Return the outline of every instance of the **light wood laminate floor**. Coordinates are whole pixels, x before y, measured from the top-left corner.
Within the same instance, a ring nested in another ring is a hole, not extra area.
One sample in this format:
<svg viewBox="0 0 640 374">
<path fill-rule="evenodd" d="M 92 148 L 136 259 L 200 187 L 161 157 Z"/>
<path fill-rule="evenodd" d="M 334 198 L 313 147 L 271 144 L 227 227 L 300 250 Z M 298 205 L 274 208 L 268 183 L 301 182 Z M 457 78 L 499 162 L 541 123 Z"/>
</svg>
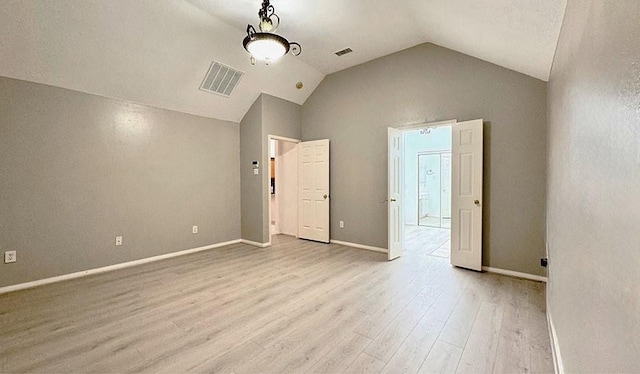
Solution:
<svg viewBox="0 0 640 374">
<path fill-rule="evenodd" d="M 239 244 L 116 271 L 7 294 L 0 295 L 0 368 L 4 372 L 135 372 L 298 373 L 368 372 L 372 373 L 487 372 L 553 372 L 545 313 L 545 284 L 453 268 L 446 259 L 411 251 L 399 259 L 387 263 L 385 254 L 333 245 L 326 245 L 279 236 L 271 248 L 261 249 Z"/>
<path fill-rule="evenodd" d="M 451 229 L 447 228 L 439 228 L 415 225 L 405 225 L 405 251 L 410 252 L 417 251 L 434 256 L 446 258 L 450 258 L 451 246 Z"/>
</svg>

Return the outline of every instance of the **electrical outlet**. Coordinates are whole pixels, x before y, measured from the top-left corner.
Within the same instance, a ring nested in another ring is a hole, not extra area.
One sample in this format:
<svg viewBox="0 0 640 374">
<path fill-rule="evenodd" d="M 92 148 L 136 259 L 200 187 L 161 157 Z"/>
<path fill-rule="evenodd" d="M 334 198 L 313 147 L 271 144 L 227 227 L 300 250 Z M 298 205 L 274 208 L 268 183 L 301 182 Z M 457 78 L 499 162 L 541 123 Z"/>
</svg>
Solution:
<svg viewBox="0 0 640 374">
<path fill-rule="evenodd" d="M 339 226 L 340 228 L 344 228 L 344 221 L 339 221 Z"/>
<path fill-rule="evenodd" d="M 193 234 L 197 234 L 198 232 L 198 227 L 197 225 L 192 227 L 192 232 Z"/>
<path fill-rule="evenodd" d="M 16 251 L 7 251 L 5 252 L 4 253 L 4 260 L 5 264 L 11 263 L 15 263 L 17 261 L 17 257 Z"/>
<path fill-rule="evenodd" d="M 123 242 L 123 240 L 122 236 L 117 236 L 115 239 L 115 245 L 118 246 L 122 246 Z"/>
</svg>

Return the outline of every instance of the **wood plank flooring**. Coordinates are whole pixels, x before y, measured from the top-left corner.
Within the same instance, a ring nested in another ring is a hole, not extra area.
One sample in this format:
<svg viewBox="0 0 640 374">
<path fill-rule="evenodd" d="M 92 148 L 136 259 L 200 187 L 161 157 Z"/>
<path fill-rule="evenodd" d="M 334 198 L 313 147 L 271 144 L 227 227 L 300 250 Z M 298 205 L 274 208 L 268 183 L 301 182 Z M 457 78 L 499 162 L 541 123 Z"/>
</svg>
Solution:
<svg viewBox="0 0 640 374">
<path fill-rule="evenodd" d="M 431 255 L 446 258 L 450 258 L 451 247 L 450 236 L 451 238 L 450 228 L 440 228 L 424 226 L 410 225 L 405 225 L 405 250 L 410 252 L 417 251 Z"/>
<path fill-rule="evenodd" d="M 545 313 L 544 284 L 450 267 L 447 259 L 428 255 L 423 251 L 408 251 L 404 257 L 387 263 L 386 255 L 331 244 L 327 245 L 277 236 L 271 248 L 261 249 L 239 244 L 116 271 L 7 294 L 0 295 L 0 368 L 2 372 L 20 373 L 25 372 L 110 372 L 307 373 L 377 373 L 490 372 L 519 373 L 553 371 Z"/>
</svg>

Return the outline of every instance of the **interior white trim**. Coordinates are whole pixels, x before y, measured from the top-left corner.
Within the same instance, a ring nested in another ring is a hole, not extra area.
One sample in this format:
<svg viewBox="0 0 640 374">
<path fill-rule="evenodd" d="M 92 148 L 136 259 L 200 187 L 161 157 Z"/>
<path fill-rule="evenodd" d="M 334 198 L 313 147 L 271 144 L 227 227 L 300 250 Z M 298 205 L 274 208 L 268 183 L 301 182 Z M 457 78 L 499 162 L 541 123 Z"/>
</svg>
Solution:
<svg viewBox="0 0 640 374">
<path fill-rule="evenodd" d="M 241 239 L 240 241 L 241 243 L 257 247 L 262 248 L 270 247 L 272 243 L 270 241 L 266 243 L 261 243 L 244 239 Z"/>
<path fill-rule="evenodd" d="M 277 140 L 295 143 L 299 143 L 302 141 L 298 139 L 297 139 L 280 136 L 276 135 L 268 134 L 268 138 L 269 140 L 274 139 L 272 140 Z"/>
<path fill-rule="evenodd" d="M 426 127 L 432 127 L 451 126 L 457 123 L 457 119 L 451 119 L 449 120 L 417 123 L 404 125 L 395 125 L 389 127 L 395 128 L 402 131 L 408 131 L 425 128 Z"/>
<path fill-rule="evenodd" d="M 423 151 L 418 151 L 417 154 L 418 156 L 425 155 L 429 155 L 445 153 L 451 153 L 451 149 L 433 149 L 435 150 Z"/>
<path fill-rule="evenodd" d="M 547 305 L 547 310 L 546 312 L 549 331 L 554 367 L 556 374 L 564 374 L 565 372 L 563 367 L 559 344 L 558 342 L 555 328 L 549 311 L 548 304 Z"/>
<path fill-rule="evenodd" d="M 170 253 L 136 260 L 82 271 L 53 277 L 38 280 L 4 287 L 0 287 L 0 294 L 21 290 L 58 282 L 82 277 L 97 274 L 118 270 L 130 267 L 189 254 L 216 248 L 234 244 L 241 243 L 240 239 L 229 241 Z"/>
<path fill-rule="evenodd" d="M 335 244 L 352 247 L 362 249 L 378 252 L 383 253 L 388 253 L 388 250 L 384 248 L 377 247 L 371 246 L 355 243 L 348 242 L 331 239 L 329 243 Z"/>
<path fill-rule="evenodd" d="M 488 272 L 493 273 L 525 279 L 537 281 L 547 283 L 547 277 L 531 274 L 514 271 L 497 268 L 492 267 L 482 266 L 482 270 Z"/>
</svg>

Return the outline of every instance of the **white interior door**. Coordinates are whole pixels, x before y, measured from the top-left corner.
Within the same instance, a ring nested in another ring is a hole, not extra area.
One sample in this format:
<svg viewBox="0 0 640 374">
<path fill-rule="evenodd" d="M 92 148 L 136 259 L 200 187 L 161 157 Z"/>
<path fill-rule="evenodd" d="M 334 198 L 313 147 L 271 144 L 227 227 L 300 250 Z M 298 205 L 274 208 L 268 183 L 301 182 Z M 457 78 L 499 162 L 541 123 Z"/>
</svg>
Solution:
<svg viewBox="0 0 640 374">
<path fill-rule="evenodd" d="M 329 139 L 298 143 L 299 165 L 299 238 L 329 243 Z"/>
<path fill-rule="evenodd" d="M 401 202 L 403 183 L 403 146 L 402 142 L 403 138 L 403 134 L 401 130 L 392 128 L 388 128 L 388 226 L 388 259 L 392 260 L 402 255 L 404 244 L 404 230 L 402 210 L 402 200 Z"/>
<path fill-rule="evenodd" d="M 480 271 L 482 267 L 482 204 L 483 150 L 483 121 L 479 119 L 465 122 L 460 122 L 453 125 L 452 144 L 452 185 L 451 192 L 452 196 L 451 205 L 451 265 Z"/>
</svg>

